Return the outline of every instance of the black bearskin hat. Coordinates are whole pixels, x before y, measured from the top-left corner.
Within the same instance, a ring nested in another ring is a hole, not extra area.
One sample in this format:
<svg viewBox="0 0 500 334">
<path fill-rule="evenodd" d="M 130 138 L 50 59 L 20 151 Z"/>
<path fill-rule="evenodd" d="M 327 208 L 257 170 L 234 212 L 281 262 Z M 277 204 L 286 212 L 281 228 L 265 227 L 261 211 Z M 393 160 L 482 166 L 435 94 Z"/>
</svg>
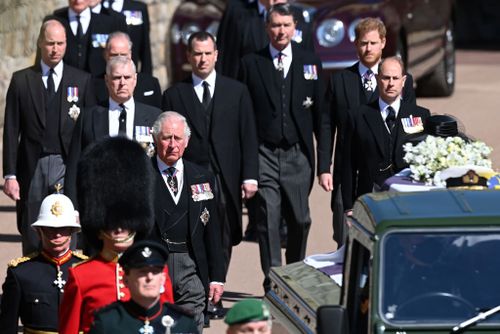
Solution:
<svg viewBox="0 0 500 334">
<path fill-rule="evenodd" d="M 90 244 L 97 249 L 101 249 L 102 243 L 98 238 L 100 230 L 110 230 L 118 228 L 128 229 L 136 232 L 139 238 L 149 233 L 154 223 L 153 199 L 154 193 L 154 176 L 150 161 L 141 145 L 124 137 L 111 137 L 95 143 L 86 150 L 78 164 L 77 185 L 77 193 L 82 231 Z"/>
</svg>

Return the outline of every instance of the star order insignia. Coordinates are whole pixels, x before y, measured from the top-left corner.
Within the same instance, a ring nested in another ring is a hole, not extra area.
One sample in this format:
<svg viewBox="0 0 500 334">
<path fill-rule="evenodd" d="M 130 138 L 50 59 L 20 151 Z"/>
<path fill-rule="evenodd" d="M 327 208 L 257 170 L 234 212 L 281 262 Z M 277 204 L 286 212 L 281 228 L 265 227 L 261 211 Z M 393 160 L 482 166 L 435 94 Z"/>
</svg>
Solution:
<svg viewBox="0 0 500 334">
<path fill-rule="evenodd" d="M 203 224 L 206 225 L 208 223 L 210 216 L 208 209 L 205 207 L 201 215 L 200 214 L 200 218 Z"/>
<path fill-rule="evenodd" d="M 68 114 L 74 122 L 75 121 L 78 119 L 80 112 L 80 108 L 75 104 L 73 104 L 70 108 Z"/>
<path fill-rule="evenodd" d="M 311 107 L 314 103 L 314 102 L 311 97 L 307 96 L 305 100 L 304 100 L 302 104 L 303 106 L 303 107 L 307 108 Z"/>
</svg>

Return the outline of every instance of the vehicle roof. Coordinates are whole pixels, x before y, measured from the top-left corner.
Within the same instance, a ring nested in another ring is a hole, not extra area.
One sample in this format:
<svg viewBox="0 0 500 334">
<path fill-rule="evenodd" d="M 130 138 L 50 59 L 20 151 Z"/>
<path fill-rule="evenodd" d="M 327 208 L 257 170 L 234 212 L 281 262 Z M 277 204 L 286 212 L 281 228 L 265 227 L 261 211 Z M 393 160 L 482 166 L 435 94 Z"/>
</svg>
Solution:
<svg viewBox="0 0 500 334">
<path fill-rule="evenodd" d="M 353 209 L 353 215 L 358 223 L 354 225 L 374 233 L 388 227 L 401 226 L 412 227 L 435 226 L 472 225 L 476 226 L 495 225 L 500 227 L 500 190 L 456 190 L 444 189 L 431 191 L 413 192 L 384 192 L 367 194 L 360 197 L 356 202 Z M 474 217 L 474 222 L 469 218 Z"/>
</svg>

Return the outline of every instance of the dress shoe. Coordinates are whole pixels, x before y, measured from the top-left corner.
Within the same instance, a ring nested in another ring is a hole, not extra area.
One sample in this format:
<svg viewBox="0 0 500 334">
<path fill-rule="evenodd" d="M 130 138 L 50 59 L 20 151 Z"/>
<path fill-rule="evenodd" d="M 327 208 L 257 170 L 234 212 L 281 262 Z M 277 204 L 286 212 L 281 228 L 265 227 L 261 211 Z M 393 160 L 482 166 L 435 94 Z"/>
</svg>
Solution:
<svg viewBox="0 0 500 334">
<path fill-rule="evenodd" d="M 223 307 L 222 303 L 220 300 L 217 304 L 213 304 L 210 300 L 207 309 L 207 314 L 210 319 L 220 319 L 224 318 L 226 312 Z"/>
</svg>

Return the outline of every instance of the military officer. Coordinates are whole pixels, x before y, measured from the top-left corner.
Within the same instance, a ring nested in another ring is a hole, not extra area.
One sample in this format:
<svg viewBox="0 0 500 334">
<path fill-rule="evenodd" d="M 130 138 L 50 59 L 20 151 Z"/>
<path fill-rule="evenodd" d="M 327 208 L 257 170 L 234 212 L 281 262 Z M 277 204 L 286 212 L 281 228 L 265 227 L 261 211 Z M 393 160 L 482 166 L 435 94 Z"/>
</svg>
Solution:
<svg viewBox="0 0 500 334">
<path fill-rule="evenodd" d="M 53 194 L 46 197 L 42 202 L 38 219 L 31 226 L 38 232 L 42 245 L 41 251 L 11 261 L 8 266 L 6 279 L 2 287 L 3 292 L 0 316 L 0 326 L 2 334 L 17 334 L 19 318 L 24 326 L 24 333 L 58 333 L 58 311 L 68 274 L 68 269 L 74 264 L 88 257 L 70 250 L 71 235 L 81 229 L 72 203 L 69 198 L 61 194 Z"/>
<path fill-rule="evenodd" d="M 180 307 L 169 303 L 161 303 L 160 298 L 160 291 L 166 279 L 164 269 L 167 261 L 168 253 L 164 245 L 151 241 L 139 241 L 126 250 L 118 262 L 125 270 L 124 283 L 129 289 L 131 298 L 128 302 L 118 301 L 104 308 L 97 312 L 89 334 L 114 333 L 198 333 L 197 327 L 192 314 Z"/>
</svg>

